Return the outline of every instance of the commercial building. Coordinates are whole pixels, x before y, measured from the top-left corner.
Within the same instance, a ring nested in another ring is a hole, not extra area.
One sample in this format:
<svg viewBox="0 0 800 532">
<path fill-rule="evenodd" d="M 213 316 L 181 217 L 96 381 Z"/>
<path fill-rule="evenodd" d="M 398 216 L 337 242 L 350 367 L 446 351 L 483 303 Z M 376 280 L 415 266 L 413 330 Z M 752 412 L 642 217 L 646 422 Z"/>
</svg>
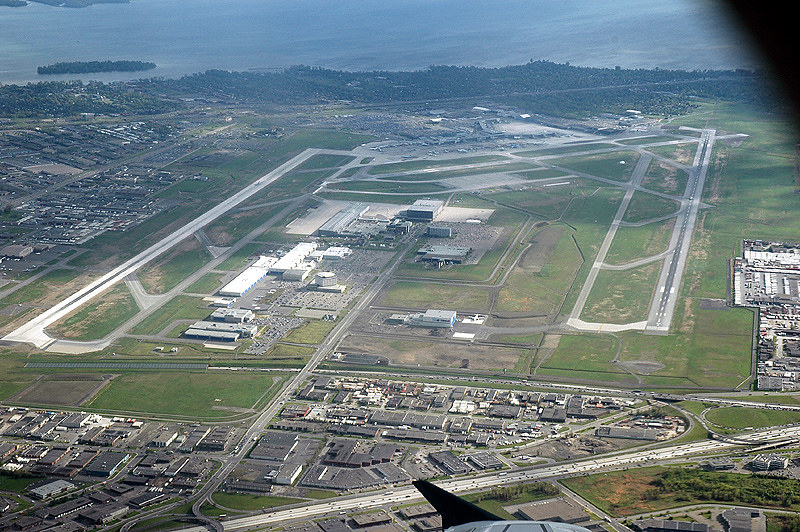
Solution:
<svg viewBox="0 0 800 532">
<path fill-rule="evenodd" d="M 449 328 L 454 325 L 456 317 L 456 311 L 440 310 L 433 310 L 429 309 L 424 313 L 411 314 L 409 320 L 410 324 L 414 326 L 442 328 Z"/>
<path fill-rule="evenodd" d="M 303 281 L 307 278 L 311 271 L 312 267 L 301 267 L 297 268 L 294 268 L 284 271 L 282 275 L 282 279 L 288 281 Z"/>
<path fill-rule="evenodd" d="M 28 490 L 33 496 L 39 499 L 45 499 L 59 495 L 76 488 L 74 484 L 64 480 L 56 480 L 35 487 Z"/>
<path fill-rule="evenodd" d="M 243 309 L 218 309 L 213 311 L 210 317 L 214 321 L 233 323 L 245 323 L 250 321 L 254 318 L 254 314 L 251 310 Z"/>
<path fill-rule="evenodd" d="M 125 453 L 113 452 L 107 451 L 100 454 L 88 464 L 84 470 L 85 474 L 92 476 L 109 477 L 114 475 L 118 470 L 128 459 L 129 455 Z"/>
<path fill-rule="evenodd" d="M 427 229 L 427 235 L 431 237 L 440 238 L 450 238 L 452 235 L 452 228 L 448 226 L 440 226 L 430 225 Z"/>
<path fill-rule="evenodd" d="M 417 252 L 419 262 L 420 261 L 430 262 L 442 264 L 459 264 L 463 262 L 472 250 L 470 247 L 458 246 L 432 245 L 422 246 Z"/>
<path fill-rule="evenodd" d="M 789 460 L 787 456 L 775 454 L 762 454 L 760 455 L 756 455 L 750 463 L 750 467 L 755 470 L 765 471 L 772 470 L 784 469 L 788 467 Z"/>
<path fill-rule="evenodd" d="M 405 218 L 412 220 L 416 220 L 429 222 L 434 220 L 441 212 L 444 206 L 444 202 L 439 200 L 429 200 L 424 199 L 415 201 L 413 205 L 409 206 L 406 211 Z"/>
<path fill-rule="evenodd" d="M 4 257 L 21 259 L 26 257 L 34 251 L 32 246 L 22 245 L 18 244 L 14 244 L 3 247 L 0 251 L 0 255 Z"/>
</svg>

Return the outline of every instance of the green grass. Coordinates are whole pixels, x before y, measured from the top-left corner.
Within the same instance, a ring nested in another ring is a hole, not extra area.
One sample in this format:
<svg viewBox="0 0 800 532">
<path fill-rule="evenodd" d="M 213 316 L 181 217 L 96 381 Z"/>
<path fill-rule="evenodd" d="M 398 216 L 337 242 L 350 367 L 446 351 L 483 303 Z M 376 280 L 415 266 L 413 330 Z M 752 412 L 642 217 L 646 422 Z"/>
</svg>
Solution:
<svg viewBox="0 0 800 532">
<path fill-rule="evenodd" d="M 231 271 L 236 271 L 243 268 L 250 260 L 257 253 L 264 248 L 264 244 L 254 243 L 250 243 L 245 245 L 217 266 L 215 269 Z"/>
<path fill-rule="evenodd" d="M 211 311 L 202 299 L 188 296 L 176 296 L 131 329 L 129 334 L 144 335 L 153 335 L 158 333 L 174 321 L 179 319 L 198 320 L 202 319 L 210 315 Z"/>
<path fill-rule="evenodd" d="M 138 306 L 124 283 L 118 283 L 101 295 L 71 314 L 52 325 L 51 330 L 55 336 L 75 340 L 93 340 L 105 337 L 139 312 Z"/>
<path fill-rule="evenodd" d="M 484 288 L 476 287 L 466 290 L 461 286 L 423 282 L 403 281 L 396 281 L 380 302 L 380 306 L 424 309 L 441 307 L 445 301 L 447 308 L 463 311 L 486 311 L 489 306 L 489 291 Z"/>
<path fill-rule="evenodd" d="M 64 269 L 55 269 L 45 274 L 35 281 L 19 289 L 0 300 L 0 306 L 4 306 L 10 304 L 16 304 L 34 302 L 41 300 L 47 294 L 55 290 L 59 290 L 60 286 L 74 280 L 80 273 L 80 271 Z"/>
<path fill-rule="evenodd" d="M 498 312 L 534 314 L 552 314 L 558 312 L 582 264 L 582 258 L 573 238 L 572 230 L 563 230 L 552 252 L 538 271 L 532 270 L 518 264 L 509 276 L 500 291 L 494 310 Z M 528 253 L 537 252 L 537 248 L 533 247 Z M 549 231 L 560 229 L 555 227 L 544 230 Z"/>
<path fill-rule="evenodd" d="M 557 170 L 544 169 L 533 164 L 524 162 L 517 162 L 507 164 L 491 165 L 474 168 L 465 168 L 428 172 L 407 174 L 396 176 L 384 176 L 378 178 L 385 180 L 409 182 L 424 181 L 431 181 L 458 177 L 462 177 L 495 173 L 501 173 L 540 169 L 554 172 L 558 175 L 565 175 Z"/>
<path fill-rule="evenodd" d="M 556 166 L 567 168 L 595 176 L 622 182 L 630 180 L 634 168 L 639 157 L 638 151 L 621 150 L 616 152 L 551 159 L 548 162 Z M 625 164 L 620 164 L 623 160 Z"/>
<path fill-rule="evenodd" d="M 30 476 L 23 474 L 4 473 L 0 473 L 0 490 L 18 493 L 24 492 L 28 486 L 36 482 L 41 481 L 43 477 L 34 476 Z"/>
<path fill-rule="evenodd" d="M 343 155 L 325 154 L 319 154 L 313 156 L 309 159 L 297 167 L 297 171 L 304 170 L 315 170 L 340 167 L 354 160 L 355 157 Z"/>
<path fill-rule="evenodd" d="M 207 273 L 189 286 L 185 292 L 203 294 L 213 294 L 220 286 L 222 277 L 220 274 L 212 273 Z"/>
<path fill-rule="evenodd" d="M 657 196 L 639 191 L 635 191 L 623 217 L 623 221 L 632 222 L 640 222 L 661 217 L 675 213 L 680 206 L 677 202 Z"/>
<path fill-rule="evenodd" d="M 461 166 L 471 164 L 485 163 L 506 160 L 507 158 L 503 156 L 493 155 L 487 155 L 483 156 L 477 156 L 437 160 L 417 160 L 386 164 L 372 166 L 367 173 L 374 175 L 420 170 L 430 168 L 436 168 L 452 166 Z"/>
<path fill-rule="evenodd" d="M 336 324 L 337 322 L 317 320 L 311 320 L 300 327 L 292 330 L 283 340 L 287 342 L 307 344 L 319 344 L 324 340 Z"/>
<path fill-rule="evenodd" d="M 192 235 L 182 242 L 175 248 L 151 263 L 140 269 L 137 275 L 146 291 L 152 294 L 164 294 L 176 286 L 187 277 L 196 271 L 210 260 L 211 256 L 206 250 Z"/>
<path fill-rule="evenodd" d="M 648 168 L 642 181 L 642 186 L 650 190 L 675 195 L 681 195 L 684 193 L 688 179 L 688 173 L 681 169 L 663 162 L 659 160 L 653 159 Z"/>
<path fill-rule="evenodd" d="M 720 427 L 734 429 L 759 428 L 800 422 L 800 412 L 739 407 L 721 407 L 710 410 L 706 415 L 706 419 L 710 422 Z"/>
<path fill-rule="evenodd" d="M 302 499 L 289 497 L 271 496 L 262 496 L 247 494 L 220 492 L 215 492 L 211 499 L 218 505 L 225 508 L 230 508 L 235 510 L 252 511 L 299 503 L 305 501 Z"/>
<path fill-rule="evenodd" d="M 164 414 L 194 419 L 229 417 L 236 412 L 214 407 L 253 408 L 264 394 L 275 386 L 272 379 L 281 375 L 272 374 L 219 372 L 208 373 L 190 372 L 173 372 L 153 373 L 144 372 L 138 373 L 124 374 L 118 377 L 87 405 L 93 409 L 137 413 Z"/>
<path fill-rule="evenodd" d="M 602 510 L 616 517 L 656 511 L 677 507 L 718 502 L 735 505 L 796 509 L 800 506 L 797 502 L 798 482 L 788 478 L 705 471 L 678 467 L 648 467 L 569 478 L 560 482 Z"/>
<path fill-rule="evenodd" d="M 629 269 L 620 271 L 610 270 L 601 270 L 598 275 L 581 314 L 581 319 L 592 322 L 609 323 L 626 323 L 646 320 L 649 308 L 661 266 L 660 261 Z"/>
<path fill-rule="evenodd" d="M 671 219 L 666 221 L 648 224 L 641 226 L 620 226 L 617 231 L 606 256 L 605 263 L 613 265 L 621 265 L 639 259 L 659 254 L 667 250 L 675 221 Z"/>
<path fill-rule="evenodd" d="M 617 352 L 619 343 L 616 338 L 604 335 L 584 334 L 568 334 L 561 336 L 557 347 L 540 367 L 537 373 L 542 375 L 569 376 L 576 378 L 606 381 L 616 381 L 629 379 L 630 375 L 611 363 Z"/>
</svg>

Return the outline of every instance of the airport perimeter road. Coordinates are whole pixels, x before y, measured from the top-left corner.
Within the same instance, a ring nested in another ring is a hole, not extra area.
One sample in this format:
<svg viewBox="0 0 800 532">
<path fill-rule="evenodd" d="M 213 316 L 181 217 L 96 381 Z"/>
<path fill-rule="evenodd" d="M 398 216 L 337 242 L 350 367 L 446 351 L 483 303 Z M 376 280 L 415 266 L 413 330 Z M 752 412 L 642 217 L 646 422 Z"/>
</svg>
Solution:
<svg viewBox="0 0 800 532">
<path fill-rule="evenodd" d="M 3 340 L 12 342 L 29 343 L 39 348 L 45 348 L 55 340 L 44 331 L 47 327 L 80 307 L 153 259 L 176 245 L 186 238 L 260 191 L 316 154 L 325 153 L 343 154 L 348 153 L 336 150 L 308 149 L 258 179 L 249 185 L 174 232 L 57 304 L 5 336 Z"/>
<path fill-rule="evenodd" d="M 690 207 L 682 211 L 677 218 L 669 246 L 672 251 L 672 257 L 666 260 L 662 268 L 656 287 L 656 292 L 648 316 L 646 331 L 664 334 L 668 332 L 677 302 L 678 292 L 685 267 L 701 201 L 702 192 L 708 169 L 711 153 L 715 138 L 716 130 L 703 130 L 684 196 Z"/>
<path fill-rule="evenodd" d="M 485 489 L 511 483 L 545 480 L 624 467 L 634 467 L 655 462 L 670 461 L 697 454 L 730 450 L 738 445 L 716 440 L 703 440 L 690 443 L 655 449 L 619 453 L 612 455 L 510 472 L 497 472 L 487 475 L 453 479 L 437 482 L 438 486 L 451 492 L 459 492 Z M 419 492 L 410 485 L 397 489 L 372 492 L 350 497 L 341 497 L 310 505 L 232 519 L 222 522 L 224 530 L 229 531 L 254 529 L 288 521 L 308 520 L 330 514 L 341 514 L 392 505 L 402 504 L 421 498 Z M 741 441 L 759 442 L 772 439 L 776 440 L 800 436 L 800 425 L 781 429 L 767 429 L 740 436 Z M 204 529 L 197 527 L 190 529 L 199 531 Z"/>
</svg>

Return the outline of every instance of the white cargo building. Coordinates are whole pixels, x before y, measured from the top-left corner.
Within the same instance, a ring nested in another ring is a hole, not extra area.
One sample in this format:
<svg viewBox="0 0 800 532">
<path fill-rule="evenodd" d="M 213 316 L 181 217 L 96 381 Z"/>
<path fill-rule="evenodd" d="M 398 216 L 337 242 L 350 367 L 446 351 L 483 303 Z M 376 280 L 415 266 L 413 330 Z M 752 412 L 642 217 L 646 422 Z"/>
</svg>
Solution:
<svg viewBox="0 0 800 532">
<path fill-rule="evenodd" d="M 270 271 L 271 266 L 279 260 L 272 257 L 261 256 L 254 264 L 248 267 L 217 292 L 222 296 L 237 297 L 241 296 L 251 289 L 267 275 Z"/>
</svg>

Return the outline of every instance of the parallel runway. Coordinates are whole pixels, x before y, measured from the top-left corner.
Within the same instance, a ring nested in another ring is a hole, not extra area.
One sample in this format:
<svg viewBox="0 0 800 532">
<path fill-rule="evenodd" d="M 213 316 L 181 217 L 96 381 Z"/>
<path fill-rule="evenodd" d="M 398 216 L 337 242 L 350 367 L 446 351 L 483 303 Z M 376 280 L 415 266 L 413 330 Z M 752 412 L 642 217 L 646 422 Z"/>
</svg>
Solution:
<svg viewBox="0 0 800 532">
<path fill-rule="evenodd" d="M 715 130 L 703 130 L 701 138 L 684 196 L 689 208 L 682 210 L 676 221 L 669 247 L 672 251 L 671 258 L 666 260 L 660 273 L 655 295 L 648 316 L 646 331 L 658 333 L 668 333 L 677 302 L 678 294 L 701 202 L 702 191 L 707 174 L 711 153 L 715 138 Z"/>
<path fill-rule="evenodd" d="M 263 189 L 313 156 L 321 153 L 344 154 L 351 153 L 334 150 L 308 149 L 263 176 L 174 232 L 88 285 L 55 305 L 5 336 L 2 340 L 10 342 L 29 343 L 42 350 L 55 341 L 44 329 L 77 309 L 147 263 L 176 245 L 196 231 L 202 228 Z"/>
</svg>

